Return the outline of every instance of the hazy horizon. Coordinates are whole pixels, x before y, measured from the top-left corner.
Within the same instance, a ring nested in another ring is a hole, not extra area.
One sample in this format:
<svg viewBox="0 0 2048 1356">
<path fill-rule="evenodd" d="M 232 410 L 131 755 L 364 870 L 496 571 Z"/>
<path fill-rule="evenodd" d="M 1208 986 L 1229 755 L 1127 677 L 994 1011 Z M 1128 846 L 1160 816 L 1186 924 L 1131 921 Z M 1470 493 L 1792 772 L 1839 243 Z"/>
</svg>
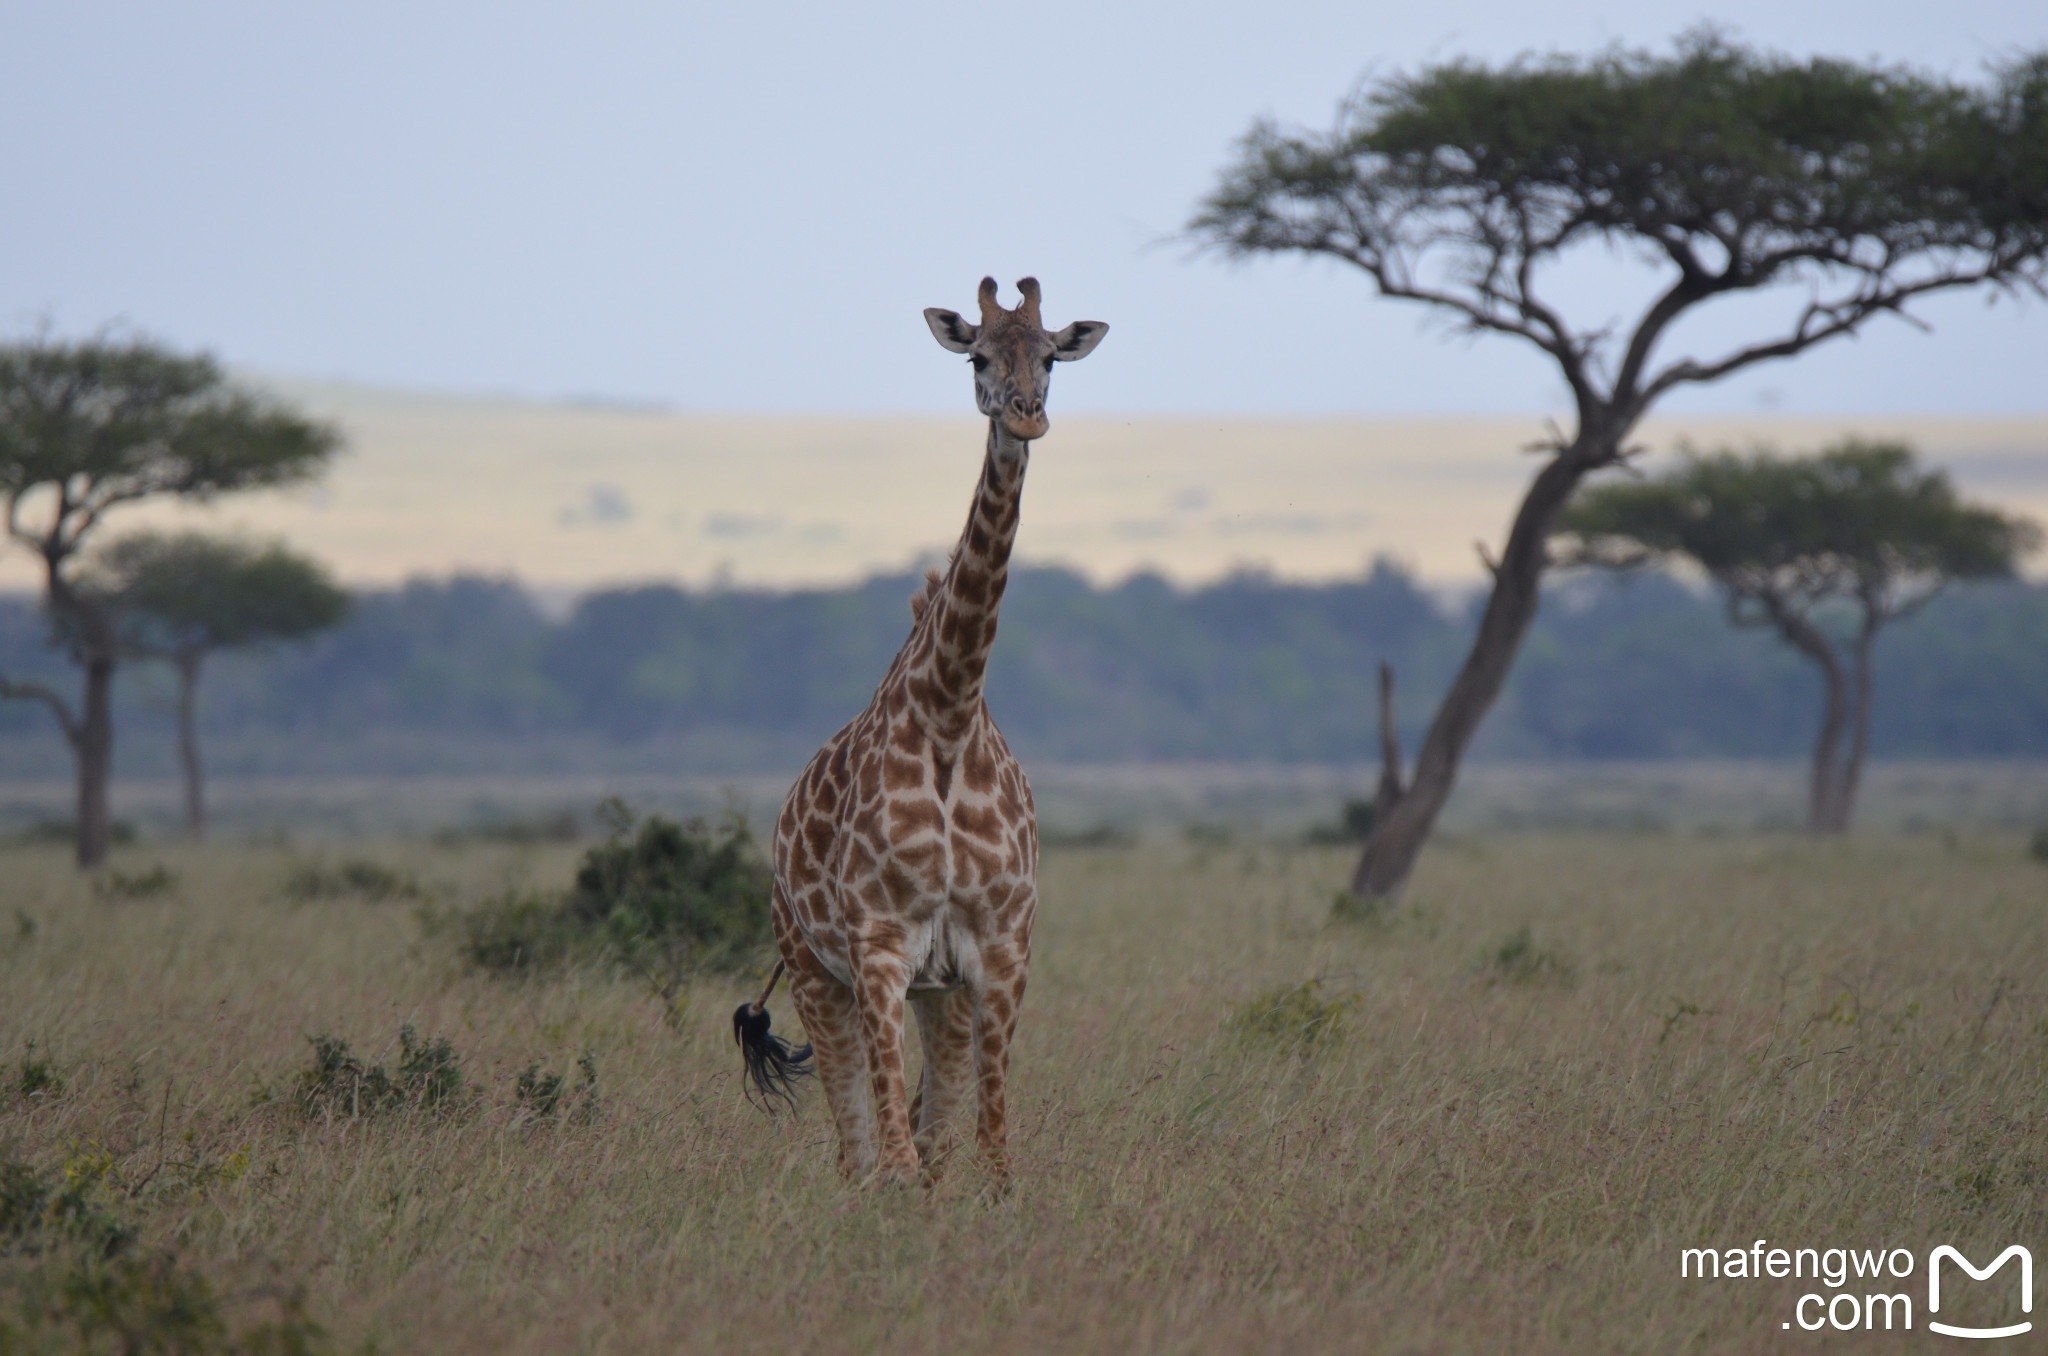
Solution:
<svg viewBox="0 0 2048 1356">
<path fill-rule="evenodd" d="M 983 456 L 983 423 L 972 415 L 723 414 L 452 395 L 270 378 L 269 388 L 341 426 L 348 443 L 323 481 L 288 491 L 227 497 L 211 505 L 157 504 L 119 511 L 107 524 L 108 537 L 139 527 L 185 525 L 285 539 L 359 587 L 462 572 L 510 577 L 555 598 L 645 581 L 775 588 L 837 586 L 941 556 L 956 540 Z M 1432 588 L 1466 588 L 1482 579 L 1476 540 L 1497 551 L 1537 459 L 1517 451 L 1544 433 L 1542 417 L 1118 416 L 1054 413 L 1051 433 L 1034 446 L 1017 557 L 1022 564 L 1071 567 L 1099 585 L 1147 570 L 1191 586 L 1249 567 L 1302 582 L 1358 576 L 1376 556 L 1391 556 Z M 1649 419 L 1638 440 L 1661 455 L 1685 437 L 1709 445 L 1768 439 L 1796 452 L 1849 432 L 1911 439 L 1968 494 L 2048 522 L 2048 416 L 1981 418 L 1778 415 Z M 0 589 L 35 588 L 34 557 L 0 551 Z"/>
</svg>

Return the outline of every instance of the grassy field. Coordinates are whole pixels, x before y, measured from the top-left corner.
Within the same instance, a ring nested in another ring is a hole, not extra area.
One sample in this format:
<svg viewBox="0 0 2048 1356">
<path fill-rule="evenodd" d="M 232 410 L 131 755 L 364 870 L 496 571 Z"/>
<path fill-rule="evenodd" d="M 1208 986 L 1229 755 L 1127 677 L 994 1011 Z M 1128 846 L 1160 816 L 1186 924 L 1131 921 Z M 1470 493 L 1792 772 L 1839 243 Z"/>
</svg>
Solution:
<svg viewBox="0 0 2048 1356">
<path fill-rule="evenodd" d="M 467 970 L 442 916 L 509 888 L 566 884 L 575 847 L 374 843 L 328 850 L 321 877 L 290 847 L 125 848 L 97 891 L 50 848 L 0 852 L 0 1151 L 16 1196 L 36 1182 L 71 1204 L 0 1241 L 0 1351 L 73 1350 L 62 1328 L 26 1326 L 34 1306 L 100 1315 L 106 1351 L 155 1304 L 202 1350 L 247 1350 L 512 1351 L 1692 1351 L 1920 1349 L 1925 1273 L 1881 1287 L 1915 1297 L 1913 1335 L 1785 1331 L 1810 1280 L 1679 1280 L 1682 1247 L 1961 1247 L 1981 1263 L 2010 1242 L 2048 1246 L 2048 875 L 2016 836 L 1872 838 L 1820 846 L 1788 837 L 1530 833 L 1452 840 L 1431 850 L 1404 906 L 1383 919 L 1332 920 L 1342 852 L 1230 840 L 1052 851 L 1012 1089 L 1016 1192 L 991 1204 L 965 1160 L 928 1191 L 862 1193 L 837 1181 L 821 1097 L 809 1089 L 799 1118 L 768 1119 L 742 1101 L 727 1022 L 744 986 L 702 985 L 668 1005 L 641 982 L 591 973 L 513 983 Z M 322 1035 L 399 1074 L 406 1024 L 459 1055 L 463 1089 L 436 1109 L 303 1111 L 296 1094 Z M 114 1227 L 134 1232 L 121 1271 L 84 1253 Z M 371 857 L 395 874 L 381 901 L 375 872 L 342 880 L 342 857 Z M 546 1074 L 564 1075 L 558 1106 L 542 1114 Z M 1967 1298 L 1944 1304 L 1943 1320 L 1972 1322 Z"/>
</svg>

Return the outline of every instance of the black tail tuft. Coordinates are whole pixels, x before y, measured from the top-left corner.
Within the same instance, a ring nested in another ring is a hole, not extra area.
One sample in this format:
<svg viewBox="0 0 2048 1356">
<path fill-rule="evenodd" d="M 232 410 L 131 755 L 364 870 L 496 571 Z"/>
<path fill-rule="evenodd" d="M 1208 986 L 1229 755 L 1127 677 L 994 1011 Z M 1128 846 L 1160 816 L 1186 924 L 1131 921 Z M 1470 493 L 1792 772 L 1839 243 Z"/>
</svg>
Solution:
<svg viewBox="0 0 2048 1356">
<path fill-rule="evenodd" d="M 735 1011 L 733 1021 L 736 1042 L 743 1052 L 746 1078 L 745 1090 L 749 1100 L 764 1110 L 773 1110 L 777 1100 L 794 1110 L 794 1080 L 814 1074 L 812 1045 L 793 1048 L 783 1038 L 770 1034 L 771 1018 L 765 1006 L 743 1003 Z"/>
</svg>

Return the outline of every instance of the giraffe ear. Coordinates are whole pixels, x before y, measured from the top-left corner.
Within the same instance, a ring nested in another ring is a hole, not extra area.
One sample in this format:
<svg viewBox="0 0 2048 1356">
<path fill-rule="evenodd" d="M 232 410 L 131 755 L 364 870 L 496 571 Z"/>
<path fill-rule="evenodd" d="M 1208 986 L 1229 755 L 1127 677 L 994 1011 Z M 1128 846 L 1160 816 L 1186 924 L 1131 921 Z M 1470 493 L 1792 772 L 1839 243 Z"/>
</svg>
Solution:
<svg viewBox="0 0 2048 1356">
<path fill-rule="evenodd" d="M 935 338 L 944 348 L 957 353 L 967 353 L 978 335 L 978 327 L 967 322 L 956 312 L 940 308 L 926 308 L 924 316 Z"/>
<path fill-rule="evenodd" d="M 1067 326 L 1053 336 L 1054 358 L 1060 361 L 1074 361 L 1087 356 L 1107 333 L 1108 326 L 1102 322 L 1076 321 Z"/>
</svg>

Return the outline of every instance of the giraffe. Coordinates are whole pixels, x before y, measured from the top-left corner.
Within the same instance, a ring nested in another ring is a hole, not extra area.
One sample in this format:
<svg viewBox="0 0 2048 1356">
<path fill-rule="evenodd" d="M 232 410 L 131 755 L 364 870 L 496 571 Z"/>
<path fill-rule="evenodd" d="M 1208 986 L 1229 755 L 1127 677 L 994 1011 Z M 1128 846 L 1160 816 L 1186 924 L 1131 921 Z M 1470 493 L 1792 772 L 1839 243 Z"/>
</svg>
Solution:
<svg viewBox="0 0 2048 1356">
<path fill-rule="evenodd" d="M 904 1184 L 935 1172 L 952 1146 L 946 1125 L 972 1086 L 977 1094 L 976 1145 L 995 1190 L 1009 1183 L 1005 1091 L 1010 1047 L 1027 977 L 1036 902 L 1037 835 L 1030 786 L 983 702 L 985 672 L 1018 524 L 1030 443 L 1048 432 L 1045 399 L 1054 362 L 1082 359 L 1100 342 L 1108 326 L 1082 320 L 1050 333 L 1041 326 L 1039 284 L 1028 276 L 1018 282 L 1019 306 L 1002 308 L 993 278 L 981 280 L 978 325 L 939 307 L 923 312 L 938 343 L 971 359 L 977 408 L 988 420 L 984 462 L 965 528 L 944 570 L 931 570 L 911 600 L 912 630 L 866 708 L 818 750 L 790 792 L 773 834 L 773 928 L 792 1000 L 808 1035 L 839 1137 L 838 1169 L 852 1181 Z M 767 999 L 776 976 L 760 999 L 734 1013 L 753 1088 L 769 1096 L 784 1095 L 807 1055 L 768 1035 Z M 925 1052 L 915 1098 L 905 1090 L 905 1006 L 914 1012 Z"/>
</svg>

